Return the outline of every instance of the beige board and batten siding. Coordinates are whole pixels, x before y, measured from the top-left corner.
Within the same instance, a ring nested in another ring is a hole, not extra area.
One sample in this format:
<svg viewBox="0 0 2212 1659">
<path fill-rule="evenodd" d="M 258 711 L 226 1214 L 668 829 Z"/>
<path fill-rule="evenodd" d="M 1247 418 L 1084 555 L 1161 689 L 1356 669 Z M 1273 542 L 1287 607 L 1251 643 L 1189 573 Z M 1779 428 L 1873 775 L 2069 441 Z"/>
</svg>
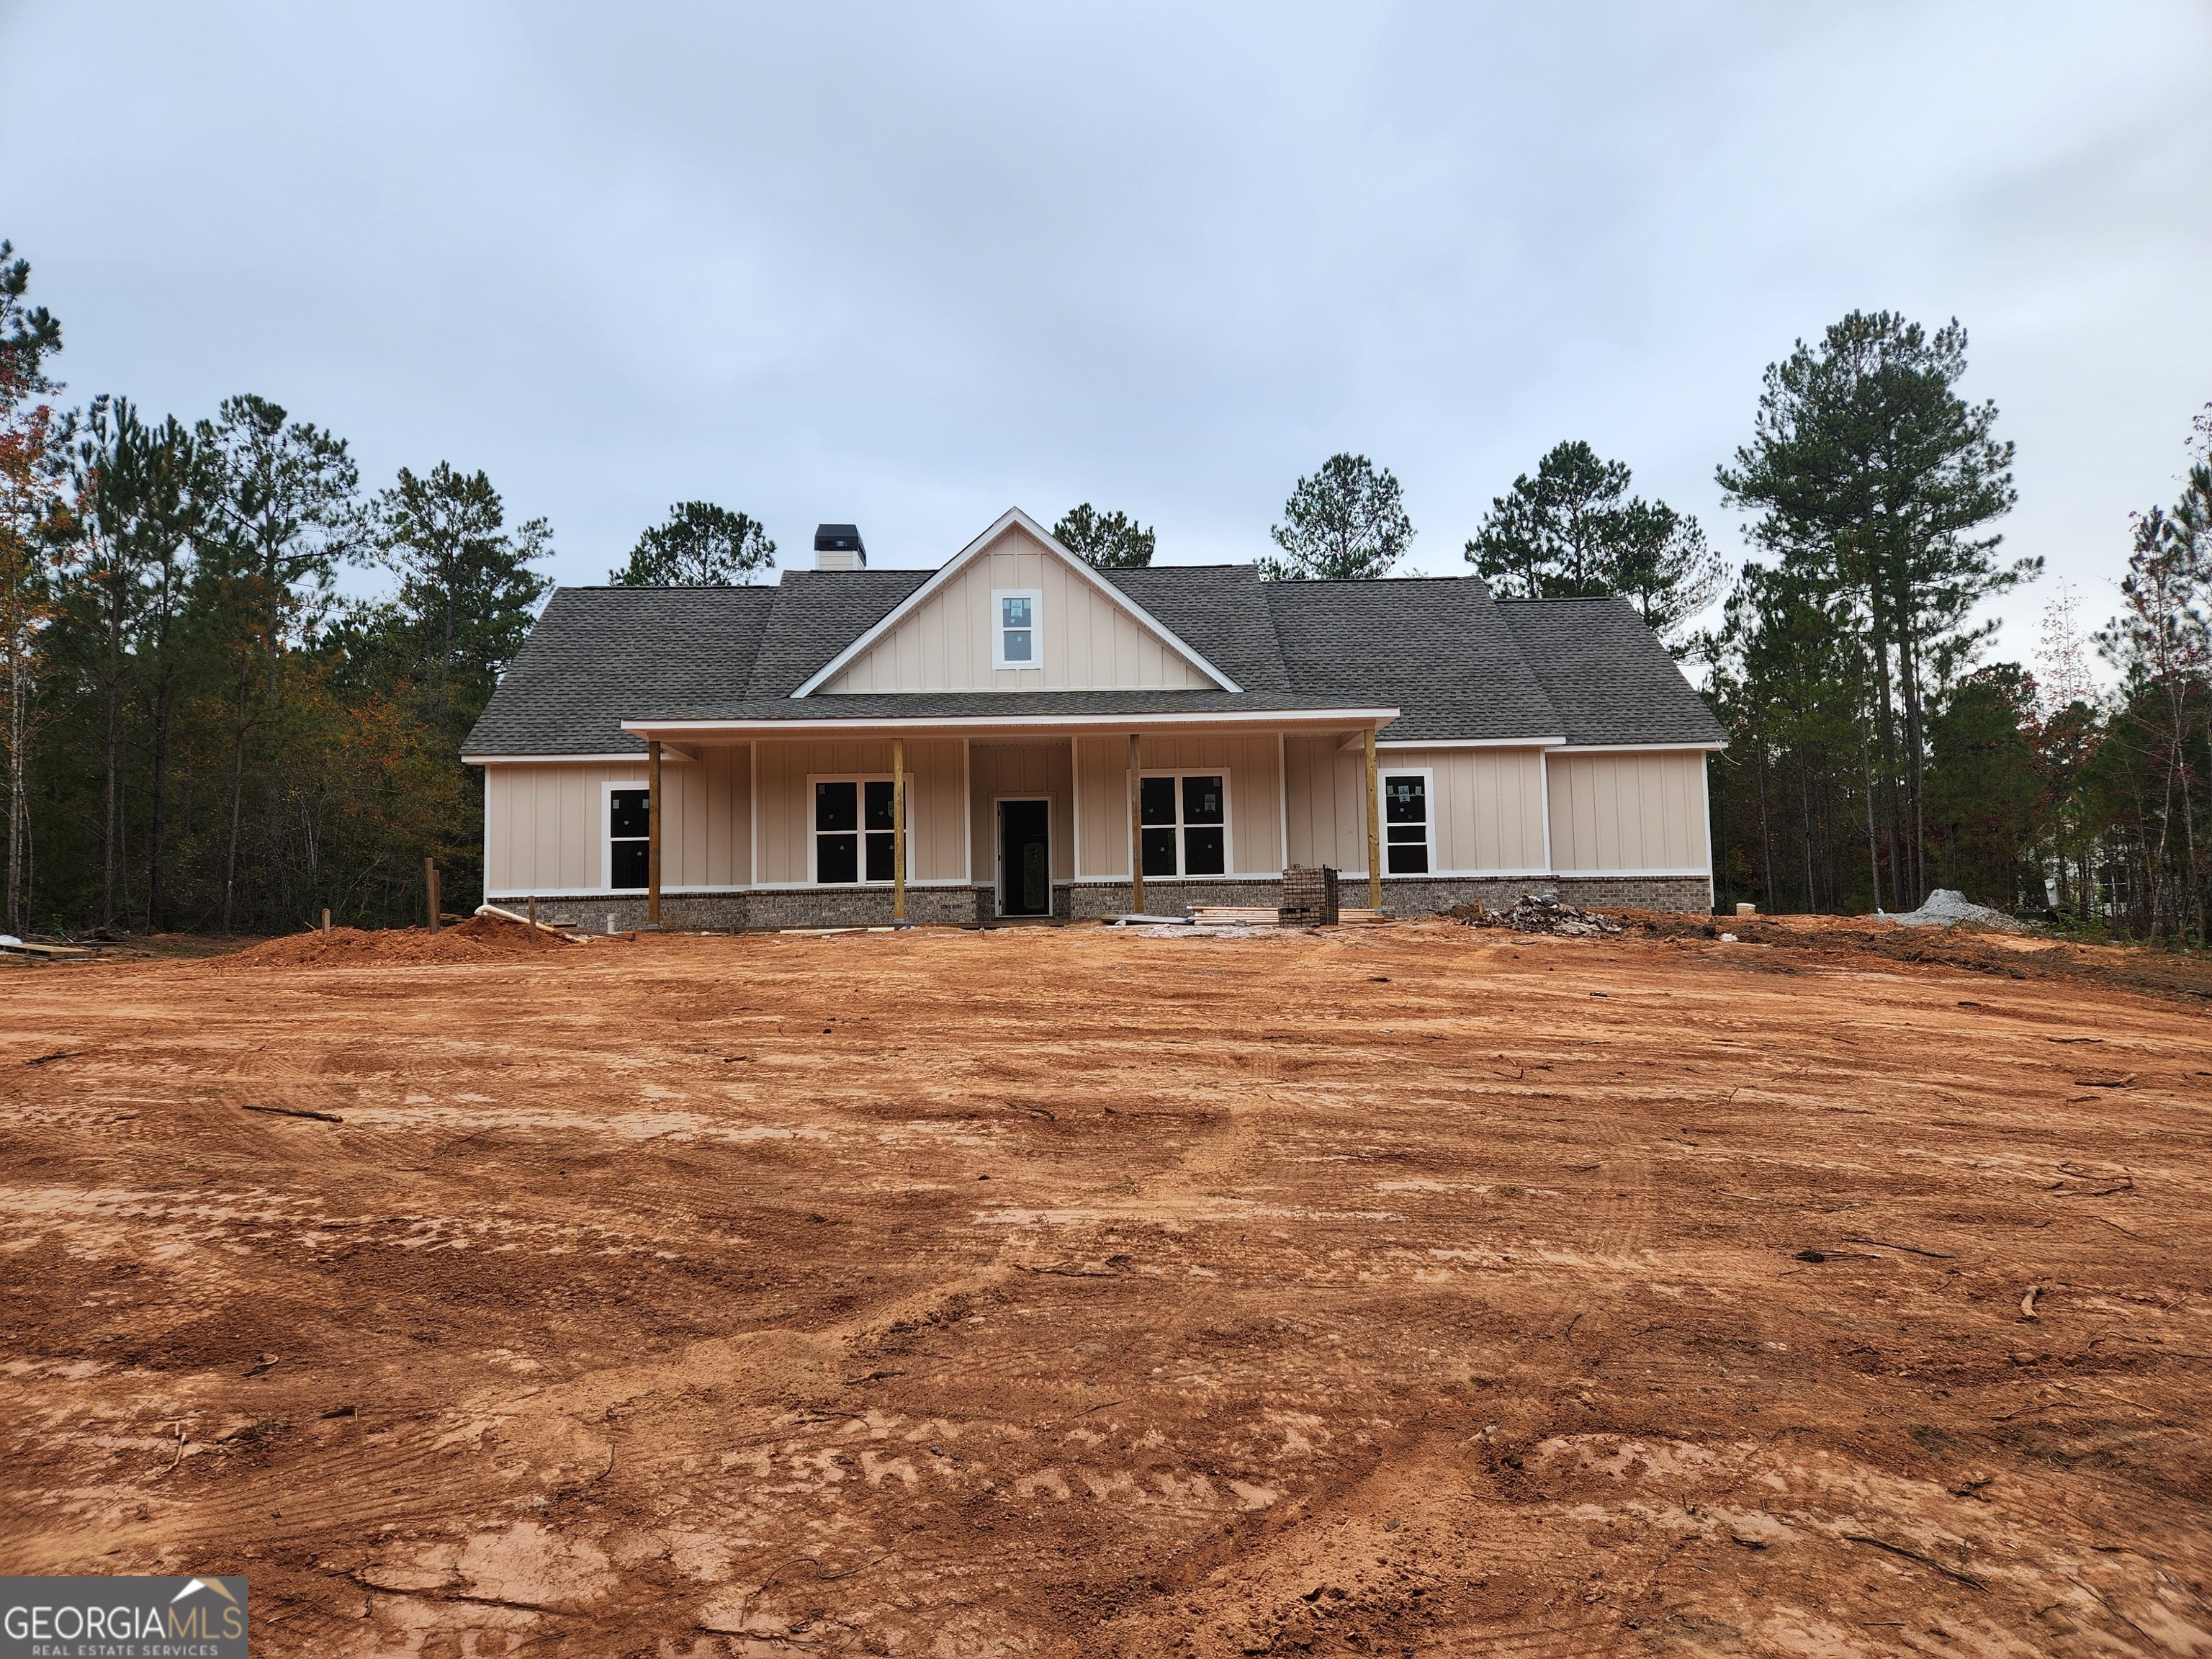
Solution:
<svg viewBox="0 0 2212 1659">
<path fill-rule="evenodd" d="M 1070 741 L 1063 738 L 1035 743 L 973 743 L 969 757 L 971 829 L 975 881 L 988 885 L 998 883 L 998 832 L 994 801 L 1000 798 L 1043 799 L 1048 800 L 1052 878 L 1056 881 L 1067 881 L 1074 872 L 1072 793 L 1073 757 Z"/>
<path fill-rule="evenodd" d="M 757 744 L 759 882 L 765 886 L 807 884 L 813 798 L 809 779 L 822 775 L 889 777 L 891 762 L 890 740 L 763 740 Z M 908 738 L 905 744 L 905 762 L 913 795 L 910 815 L 909 880 L 915 882 L 956 882 L 966 879 L 966 860 L 963 744 L 958 738 Z"/>
<path fill-rule="evenodd" d="M 1540 748 L 1499 747 L 1382 750 L 1377 757 L 1380 772 L 1423 770 L 1431 775 L 1432 873 L 1534 872 L 1545 870 L 1544 788 Z M 1364 751 L 1358 744 L 1346 750 L 1342 736 L 1292 735 L 1285 739 L 1287 822 L 1291 864 L 1330 864 L 1349 874 L 1365 875 L 1367 859 Z"/>
<path fill-rule="evenodd" d="M 647 784 L 643 756 L 633 762 L 500 763 L 485 767 L 485 891 L 492 898 L 605 891 L 606 785 L 642 788 Z M 693 761 L 665 760 L 663 766 L 663 888 L 739 888 L 750 880 L 750 759 L 744 746 L 701 749 Z"/>
<path fill-rule="evenodd" d="M 1138 621 L 1112 597 L 1018 526 L 1011 526 L 994 543 L 823 685 L 823 694 L 1007 690 L 1218 689 L 1214 683 Z M 1018 670 L 994 668 L 994 589 L 1038 592 L 1037 634 L 1040 667 Z"/>
<path fill-rule="evenodd" d="M 1608 872 L 1708 873 L 1710 855 L 1704 775 L 1708 758 L 1703 751 L 1632 751 L 1577 755 L 1570 750 L 1553 750 L 1547 758 L 1553 867 L 1563 874 Z"/>
<path fill-rule="evenodd" d="M 1277 876 L 1283 866 L 1280 739 L 1275 732 L 1143 737 L 1140 763 L 1145 772 L 1225 773 L 1228 782 L 1231 876 Z M 1130 830 L 1127 733 L 1106 738 L 1083 738 L 1077 740 L 1078 851 L 1079 879 L 1128 878 Z"/>
</svg>

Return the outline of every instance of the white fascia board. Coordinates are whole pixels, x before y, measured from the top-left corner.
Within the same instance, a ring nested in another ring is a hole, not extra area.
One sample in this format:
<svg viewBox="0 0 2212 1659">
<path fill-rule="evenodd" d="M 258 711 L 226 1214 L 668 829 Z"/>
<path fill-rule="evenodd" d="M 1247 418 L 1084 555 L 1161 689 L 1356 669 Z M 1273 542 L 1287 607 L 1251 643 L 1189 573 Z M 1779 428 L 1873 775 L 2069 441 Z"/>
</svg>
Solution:
<svg viewBox="0 0 2212 1659">
<path fill-rule="evenodd" d="M 1164 726 L 1197 730 L 1208 727 L 1256 726 L 1334 730 L 1347 725 L 1382 726 L 1399 717 L 1398 708 L 1378 708 L 1231 711 L 1149 714 L 1045 714 L 777 720 L 763 721 L 623 721 L 622 729 L 641 735 L 679 736 L 685 740 L 705 740 L 717 736 L 800 739 L 819 733 L 888 732 L 957 733 L 1009 729 L 1097 729 L 1122 731 Z M 642 760 L 642 757 L 625 756 L 617 758 Z"/>
<path fill-rule="evenodd" d="M 613 753 L 579 754 L 463 755 L 463 764 L 480 766 L 507 765 L 538 765 L 570 763 L 628 764 L 646 765 L 649 757 L 643 750 Z M 664 746 L 664 760 L 684 761 L 694 757 L 689 754 L 678 752 Z"/>
<path fill-rule="evenodd" d="M 1561 736 L 1537 736 L 1478 739 L 1413 739 L 1378 740 L 1377 750 L 1446 750 L 1514 747 L 1556 748 L 1565 745 L 1565 739 Z M 1352 741 L 1344 745 L 1348 748 L 1364 746 L 1360 741 Z"/>
<path fill-rule="evenodd" d="M 893 610 L 852 642 L 790 695 L 793 699 L 810 696 L 920 605 L 1011 527 L 1020 526 L 1059 556 L 1112 602 L 1154 634 L 1174 652 L 1228 692 L 1239 692 L 1242 688 L 1108 580 L 1018 507 L 1010 508 Z"/>
<path fill-rule="evenodd" d="M 1727 750 L 1729 745 L 1726 741 L 1712 742 L 1572 745 L 1561 739 L 1551 745 L 1554 750 L 1570 755 L 1590 755 L 1623 753 L 1711 752 Z"/>
</svg>

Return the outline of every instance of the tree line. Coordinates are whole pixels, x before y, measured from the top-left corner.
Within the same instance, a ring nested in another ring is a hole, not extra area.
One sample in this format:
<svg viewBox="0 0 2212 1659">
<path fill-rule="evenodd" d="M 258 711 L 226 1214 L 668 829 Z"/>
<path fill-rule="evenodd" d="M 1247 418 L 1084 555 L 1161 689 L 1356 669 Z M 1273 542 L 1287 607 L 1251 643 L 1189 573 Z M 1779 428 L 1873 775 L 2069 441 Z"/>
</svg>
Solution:
<svg viewBox="0 0 2212 1659">
<path fill-rule="evenodd" d="M 2212 854 L 2212 411 L 2193 430 L 2178 497 L 2134 516 L 2117 616 L 2086 633 L 2070 594 L 2050 605 L 2034 664 L 1994 659 L 1984 601 L 2040 574 L 2036 560 L 2002 560 L 1995 525 L 2015 503 L 2012 445 L 1997 436 L 1996 406 L 1964 397 L 1967 336 L 1955 321 L 1932 331 L 1891 313 L 1852 313 L 1767 369 L 1747 441 L 1715 472 L 1725 501 L 1746 514 L 1753 556 L 1730 569 L 1693 517 L 1632 493 L 1631 469 L 1578 440 L 1559 442 L 1493 501 L 1462 557 L 1503 599 L 1623 595 L 1677 656 L 1698 668 L 1731 744 L 1711 771 L 1717 898 L 1782 911 L 1908 910 L 1936 886 L 2133 937 L 2203 945 Z M 459 749 L 536 616 L 551 537 L 543 519 L 514 521 L 488 477 L 442 461 L 366 492 L 345 441 L 264 398 L 244 394 L 188 422 L 106 395 L 69 410 L 51 374 L 62 326 L 29 296 L 29 266 L 0 242 L 0 731 L 7 779 L 4 930 L 281 932 L 318 915 L 370 926 L 420 917 L 426 855 L 464 908 L 480 888 L 481 781 Z M 1295 483 L 1261 571 L 1270 580 L 1363 580 L 1392 574 L 1415 538 L 1396 477 L 1364 456 L 1341 453 Z M 693 500 L 643 533 L 611 583 L 684 586 L 749 582 L 774 569 L 775 544 L 749 514 Z M 1127 514 L 1080 503 L 1058 520 L 1055 536 L 1103 568 L 1151 564 L 1158 536 Z M 382 596 L 341 598 L 335 580 L 349 565 L 387 572 Z M 2106 693 L 2088 671 L 2094 653 L 2118 677 Z"/>
<path fill-rule="evenodd" d="M 1492 503 L 1463 556 L 1503 599 L 1615 594 L 1628 599 L 1674 654 L 1703 671 L 1705 694 L 1731 738 L 1711 770 L 1717 899 L 1779 911 L 1905 912 L 1943 885 L 1990 904 L 2106 934 L 2203 948 L 2212 889 L 2212 408 L 2194 426 L 2176 500 L 2133 514 L 2118 614 L 2085 635 L 2077 598 L 2063 592 L 2047 605 L 2034 664 L 1991 658 L 1996 629 L 1984 602 L 2041 575 L 2040 559 L 2002 559 L 1996 523 L 2016 504 L 2013 445 L 1998 435 L 1996 404 L 1963 395 L 1968 335 L 1955 320 L 1933 331 L 1893 313 L 1853 313 L 1766 370 L 1747 439 L 1714 474 L 1725 501 L 1746 514 L 1753 556 L 1732 570 L 1716 555 L 1694 517 L 1631 494 L 1631 469 L 1579 441 L 1561 441 Z M 1361 455 L 1340 453 L 1295 485 L 1261 572 L 1271 580 L 1361 580 L 1390 574 L 1416 535 L 1395 475 Z M 2094 652 L 2118 677 L 2107 692 L 2088 670 Z M 1062 521 L 1062 538 L 1084 552 L 1083 526 Z"/>
<path fill-rule="evenodd" d="M 263 398 L 241 394 L 198 420 L 152 416 L 119 396 L 64 411 L 49 368 L 63 342 L 59 321 L 29 299 L 29 266 L 0 242 L 0 664 L 8 798 L 4 930 L 270 932 L 291 930 L 320 915 L 369 926 L 420 917 L 426 855 L 453 872 L 447 891 L 471 894 L 480 881 L 481 782 L 459 762 L 459 744 L 526 634 L 548 581 L 536 571 L 551 541 L 542 519 L 514 523 L 488 477 L 441 462 L 366 494 L 345 441 Z M 341 599 L 335 579 L 346 565 L 380 566 L 393 580 L 382 598 Z"/>
</svg>

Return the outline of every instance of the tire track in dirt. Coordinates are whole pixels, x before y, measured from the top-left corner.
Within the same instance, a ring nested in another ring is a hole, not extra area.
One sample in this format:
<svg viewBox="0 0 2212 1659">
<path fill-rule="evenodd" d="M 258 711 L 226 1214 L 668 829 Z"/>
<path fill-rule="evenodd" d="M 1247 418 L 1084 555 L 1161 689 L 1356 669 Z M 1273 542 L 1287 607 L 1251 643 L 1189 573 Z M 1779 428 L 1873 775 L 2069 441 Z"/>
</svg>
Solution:
<svg viewBox="0 0 2212 1659">
<path fill-rule="evenodd" d="M 2168 1009 L 2096 994 L 2019 1021 L 1942 972 L 1752 974 L 1671 945 L 1503 945 L 1447 927 L 1245 943 L 1065 935 L 653 941 L 601 961 L 310 971 L 100 970 L 175 1042 L 0 1097 L 16 1202 L 0 1223 L 0 1260 L 20 1264 L 0 1378 L 10 1504 L 53 1561 L 248 1570 L 270 1653 L 1065 1652 L 1457 1651 L 1894 1648 L 1899 1612 L 1994 1652 L 2186 1650 L 2203 1613 L 2206 1455 L 2193 1431 L 2212 1290 L 2185 1255 L 2079 1214 L 2187 1234 L 2208 1204 L 2203 1124 L 2174 1104 L 2191 1039 Z M 4 987 L 9 1018 L 125 1053 L 129 1021 L 47 975 Z M 2073 1102 L 2044 1037 L 2126 1034 L 2134 1087 Z M 115 1089 L 170 1099 L 90 1144 L 68 1132 Z M 245 1117 L 233 1092 L 313 1108 L 354 1085 L 343 1126 Z M 2063 1164 L 2136 1182 L 2100 1198 Z M 1979 1579 L 1977 1590 L 1887 1545 Z"/>
</svg>

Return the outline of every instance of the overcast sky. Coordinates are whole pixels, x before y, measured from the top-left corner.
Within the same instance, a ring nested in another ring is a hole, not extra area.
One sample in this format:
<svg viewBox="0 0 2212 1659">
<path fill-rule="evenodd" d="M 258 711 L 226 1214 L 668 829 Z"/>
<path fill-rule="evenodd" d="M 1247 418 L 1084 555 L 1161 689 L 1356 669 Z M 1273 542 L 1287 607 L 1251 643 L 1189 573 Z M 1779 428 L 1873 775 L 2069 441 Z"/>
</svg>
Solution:
<svg viewBox="0 0 2212 1659">
<path fill-rule="evenodd" d="M 187 417 L 252 390 L 349 438 L 370 483 L 442 459 L 488 471 L 515 514 L 552 520 L 560 580 L 598 581 L 672 501 L 706 497 L 764 520 L 787 566 L 808 563 L 817 520 L 858 520 L 875 564 L 936 565 L 1012 503 L 1048 521 L 1083 499 L 1157 525 L 1164 562 L 1255 559 L 1294 480 L 1336 450 L 1360 451 L 1398 474 L 1419 532 L 1412 568 L 1451 574 L 1490 501 L 1559 439 L 1582 436 L 1741 552 L 1711 475 L 1749 429 L 1763 368 L 1853 307 L 1968 325 L 1971 396 L 1994 398 L 2021 454 L 2009 549 L 2042 555 L 2104 615 L 2134 508 L 2171 498 L 2191 416 L 2212 398 L 2212 11 L 2202 3 L 1393 7 L 864 6 L 215 6 L 0 3 L 0 222 L 65 327 L 70 396 L 115 392 Z M 2003 654 L 2028 653 L 2049 581 L 2007 605 Z"/>
</svg>

